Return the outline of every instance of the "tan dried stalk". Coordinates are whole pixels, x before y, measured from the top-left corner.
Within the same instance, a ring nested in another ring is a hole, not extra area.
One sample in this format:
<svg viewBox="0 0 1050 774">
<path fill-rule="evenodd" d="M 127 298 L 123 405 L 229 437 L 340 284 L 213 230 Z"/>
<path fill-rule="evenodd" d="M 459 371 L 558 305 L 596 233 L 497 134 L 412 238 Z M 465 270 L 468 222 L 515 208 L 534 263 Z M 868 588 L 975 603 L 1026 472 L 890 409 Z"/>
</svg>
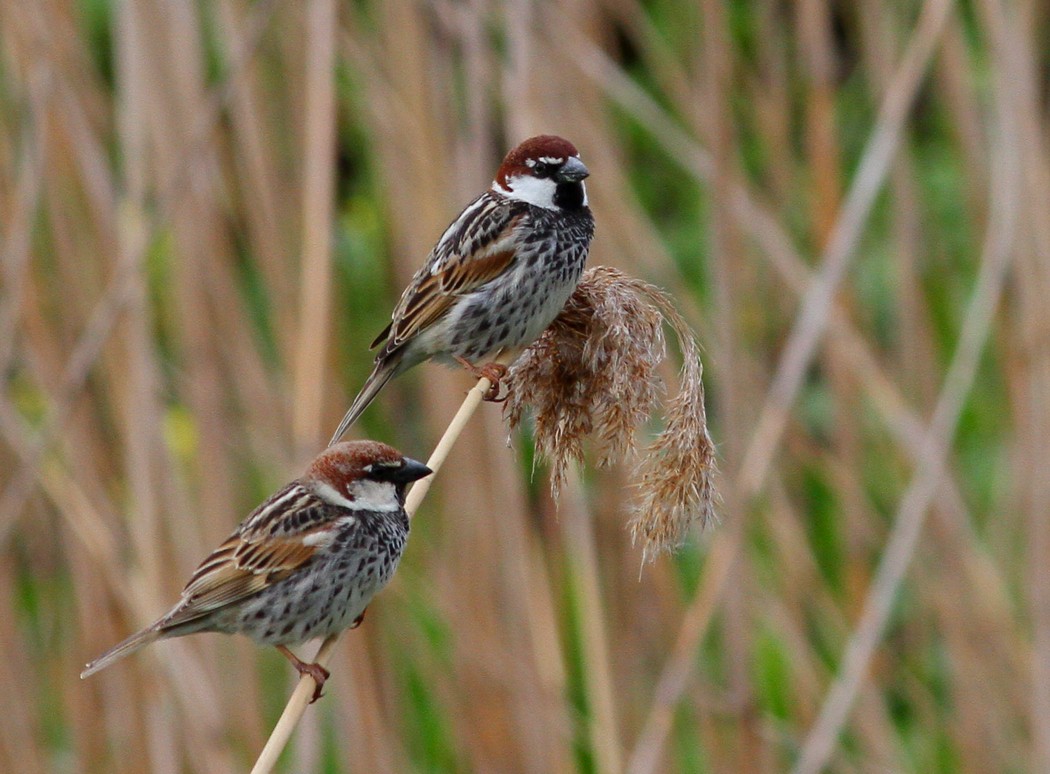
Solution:
<svg viewBox="0 0 1050 774">
<path fill-rule="evenodd" d="M 512 428 L 519 426 L 528 412 L 534 416 L 536 452 L 551 463 L 551 492 L 557 498 L 570 462 L 583 462 L 585 441 L 590 439 L 600 467 L 637 454 L 632 476 L 638 490 L 629 523 L 634 540 L 642 539 L 644 560 L 679 546 L 691 524 L 705 526 L 714 519 L 715 448 L 707 429 L 699 345 L 688 325 L 676 309 L 670 296 L 656 287 L 610 267 L 597 266 L 587 270 L 572 297 L 554 323 L 512 365 L 505 381 L 509 394 L 504 414 Z M 666 356 L 664 324 L 673 331 L 684 359 L 678 375 L 678 391 L 660 405 L 665 428 L 638 454 L 639 428 L 648 423 L 665 391 L 657 370 Z"/>
</svg>

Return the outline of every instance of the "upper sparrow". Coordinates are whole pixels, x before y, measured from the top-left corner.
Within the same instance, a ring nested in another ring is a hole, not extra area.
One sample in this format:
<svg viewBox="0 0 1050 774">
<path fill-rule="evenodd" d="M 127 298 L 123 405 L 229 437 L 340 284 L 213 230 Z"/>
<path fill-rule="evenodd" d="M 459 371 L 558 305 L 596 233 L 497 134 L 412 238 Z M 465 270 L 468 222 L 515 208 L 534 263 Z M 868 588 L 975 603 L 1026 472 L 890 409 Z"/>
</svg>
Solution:
<svg viewBox="0 0 1050 774">
<path fill-rule="evenodd" d="M 87 677 L 156 640 L 207 631 L 245 634 L 261 645 L 275 645 L 301 673 L 309 673 L 316 681 L 315 701 L 329 672 L 318 664 L 303 663 L 286 646 L 329 635 L 357 625 L 374 595 L 392 578 L 408 538 L 409 522 L 403 506 L 406 485 L 433 472 L 426 466 L 384 444 L 365 440 L 336 444 L 314 459 L 302 477 L 288 484 L 257 507 L 233 533 L 197 568 L 182 592 L 182 598 L 167 614 L 88 664 L 80 677 Z"/>
<path fill-rule="evenodd" d="M 551 323 L 573 292 L 582 272 L 595 225 L 583 181 L 589 173 L 573 144 L 558 136 L 542 135 L 524 141 L 506 155 L 489 190 L 474 199 L 448 227 L 408 285 L 393 312 L 391 322 L 371 345 L 384 345 L 375 359 L 375 366 L 332 438 L 335 443 L 390 379 L 426 359 L 457 360 L 478 375 L 497 377 L 498 369 L 475 369 L 471 363 L 528 345 Z"/>
</svg>

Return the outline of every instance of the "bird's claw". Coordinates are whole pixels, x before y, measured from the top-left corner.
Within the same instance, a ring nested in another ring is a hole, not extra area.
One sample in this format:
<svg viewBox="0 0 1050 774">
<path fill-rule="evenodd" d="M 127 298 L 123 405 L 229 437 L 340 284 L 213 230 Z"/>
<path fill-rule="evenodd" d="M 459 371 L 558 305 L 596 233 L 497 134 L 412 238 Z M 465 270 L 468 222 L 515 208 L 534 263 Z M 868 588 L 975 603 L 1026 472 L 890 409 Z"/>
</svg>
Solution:
<svg viewBox="0 0 1050 774">
<path fill-rule="evenodd" d="M 502 385 L 502 381 L 506 376 L 508 370 L 506 366 L 499 363 L 491 362 L 480 367 L 481 376 L 489 380 L 490 385 L 482 399 L 489 402 L 501 403 L 507 400 L 509 394 L 500 395 Z"/>
<path fill-rule="evenodd" d="M 330 671 L 316 663 L 302 663 L 295 666 L 300 675 L 308 675 L 315 681 L 315 688 L 311 699 L 310 704 L 314 703 L 323 696 L 323 688 L 325 683 L 330 676 Z"/>
<path fill-rule="evenodd" d="M 315 683 L 315 687 L 310 704 L 315 702 L 324 695 L 322 691 L 326 681 L 330 676 L 330 671 L 318 663 L 309 663 L 301 660 L 285 646 L 277 644 L 276 649 L 289 660 L 300 676 L 309 675 Z"/>
<path fill-rule="evenodd" d="M 508 370 L 507 366 L 497 362 L 488 362 L 478 367 L 461 357 L 455 359 L 476 379 L 487 378 L 490 384 L 483 397 L 484 401 L 500 403 L 506 401 L 509 395 L 500 396 L 501 382 L 506 376 Z"/>
</svg>

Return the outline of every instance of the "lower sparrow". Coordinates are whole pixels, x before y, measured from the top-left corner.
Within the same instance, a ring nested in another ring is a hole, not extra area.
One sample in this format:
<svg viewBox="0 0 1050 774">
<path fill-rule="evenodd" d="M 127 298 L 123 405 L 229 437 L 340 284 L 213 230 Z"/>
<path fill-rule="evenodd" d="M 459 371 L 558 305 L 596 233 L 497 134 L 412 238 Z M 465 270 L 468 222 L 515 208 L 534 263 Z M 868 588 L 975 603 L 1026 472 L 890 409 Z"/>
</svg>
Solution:
<svg viewBox="0 0 1050 774">
<path fill-rule="evenodd" d="M 156 622 L 133 635 L 86 666 L 82 679 L 157 640 L 200 632 L 243 633 L 261 645 L 274 645 L 300 672 L 310 674 L 317 684 L 313 699 L 319 698 L 328 673 L 320 664 L 302 662 L 286 646 L 336 633 L 359 624 L 371 599 L 392 577 L 406 544 L 410 525 L 403 505 L 406 485 L 433 472 L 426 466 L 379 442 L 358 441 L 335 444 L 313 460 L 302 477 L 283 487 L 254 510 L 230 536 L 200 564 L 185 587 L 180 601 Z"/>
</svg>

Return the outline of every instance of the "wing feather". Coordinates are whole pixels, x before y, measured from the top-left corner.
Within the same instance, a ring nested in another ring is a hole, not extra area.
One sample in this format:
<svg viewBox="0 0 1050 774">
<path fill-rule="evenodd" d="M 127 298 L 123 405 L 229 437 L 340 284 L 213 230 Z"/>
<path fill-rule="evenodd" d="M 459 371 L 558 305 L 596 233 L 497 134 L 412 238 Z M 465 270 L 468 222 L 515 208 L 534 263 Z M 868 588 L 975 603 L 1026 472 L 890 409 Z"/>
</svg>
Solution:
<svg viewBox="0 0 1050 774">
<path fill-rule="evenodd" d="M 185 624 L 217 608 L 243 600 L 286 577 L 309 561 L 328 542 L 319 537 L 339 514 L 332 506 L 294 482 L 276 493 L 249 515 L 245 522 L 199 565 L 182 592 L 183 601 L 164 622 L 164 628 Z"/>
<path fill-rule="evenodd" d="M 458 296 L 469 293 L 507 270 L 517 253 L 509 249 L 483 256 L 473 256 L 468 260 L 457 260 L 449 264 L 443 273 L 426 278 L 418 287 L 401 313 L 392 324 L 392 334 L 389 339 L 393 347 L 397 347 L 444 315 Z"/>
<path fill-rule="evenodd" d="M 515 232 L 525 214 L 524 206 L 487 192 L 466 207 L 459 219 L 448 228 L 424 264 L 409 283 L 393 313 L 391 324 L 373 343 L 373 348 L 386 340 L 384 354 L 390 353 L 445 315 L 457 298 L 473 291 L 505 272 L 516 259 Z"/>
</svg>

